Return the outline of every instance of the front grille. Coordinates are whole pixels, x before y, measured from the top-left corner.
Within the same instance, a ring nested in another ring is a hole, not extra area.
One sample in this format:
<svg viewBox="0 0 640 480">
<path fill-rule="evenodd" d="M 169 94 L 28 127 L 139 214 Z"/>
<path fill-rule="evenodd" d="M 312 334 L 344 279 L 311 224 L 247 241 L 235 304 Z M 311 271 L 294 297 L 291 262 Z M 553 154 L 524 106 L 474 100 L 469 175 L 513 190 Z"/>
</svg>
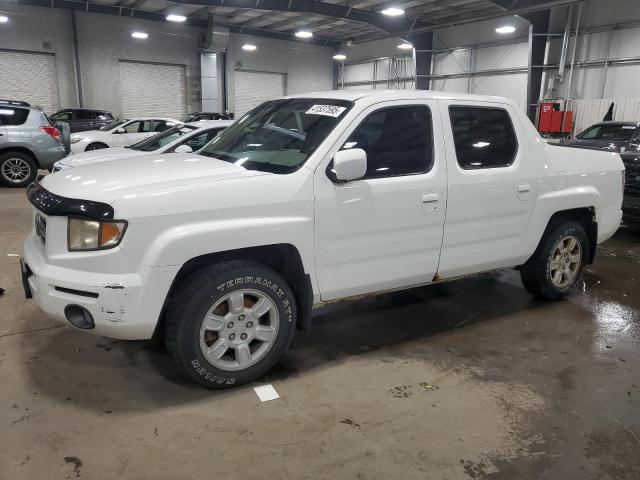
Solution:
<svg viewBox="0 0 640 480">
<path fill-rule="evenodd" d="M 34 222 L 36 235 L 41 239 L 43 243 L 46 243 L 46 219 L 39 214 L 36 214 Z"/>
</svg>

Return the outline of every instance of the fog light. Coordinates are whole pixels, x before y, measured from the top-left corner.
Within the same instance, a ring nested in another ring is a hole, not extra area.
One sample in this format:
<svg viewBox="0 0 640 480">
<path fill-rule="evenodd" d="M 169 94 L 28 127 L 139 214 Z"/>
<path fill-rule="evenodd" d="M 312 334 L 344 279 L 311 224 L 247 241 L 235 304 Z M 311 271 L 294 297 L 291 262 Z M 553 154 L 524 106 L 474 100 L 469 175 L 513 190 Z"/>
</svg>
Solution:
<svg viewBox="0 0 640 480">
<path fill-rule="evenodd" d="M 70 323 L 75 326 L 82 329 L 93 329 L 95 325 L 93 317 L 89 311 L 85 308 L 77 305 L 67 305 L 64 310 L 65 316 Z"/>
</svg>

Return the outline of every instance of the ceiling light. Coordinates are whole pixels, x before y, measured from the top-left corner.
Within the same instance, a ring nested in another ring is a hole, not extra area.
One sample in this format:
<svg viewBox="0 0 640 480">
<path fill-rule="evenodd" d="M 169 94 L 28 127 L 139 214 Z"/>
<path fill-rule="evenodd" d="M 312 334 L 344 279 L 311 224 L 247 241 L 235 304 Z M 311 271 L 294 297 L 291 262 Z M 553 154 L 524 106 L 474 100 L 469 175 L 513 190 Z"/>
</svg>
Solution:
<svg viewBox="0 0 640 480">
<path fill-rule="evenodd" d="M 307 39 L 313 37 L 313 33 L 309 31 L 300 30 L 302 31 L 296 31 L 295 36 L 298 38 Z"/>
<path fill-rule="evenodd" d="M 381 13 L 388 16 L 397 16 L 404 15 L 404 10 L 400 8 L 394 7 L 389 7 L 382 10 Z"/>
<path fill-rule="evenodd" d="M 339 61 L 343 61 L 347 59 L 346 55 L 341 53 L 338 53 L 333 56 L 333 57 L 334 60 Z"/>
<path fill-rule="evenodd" d="M 175 22 L 182 23 L 180 22 L 185 22 L 187 18 L 186 16 L 171 14 L 166 17 L 167 22 L 168 21 Z"/>
<path fill-rule="evenodd" d="M 255 45 L 251 44 L 244 44 L 241 48 L 246 51 L 254 51 L 258 48 Z"/>
<path fill-rule="evenodd" d="M 516 28 L 510 25 L 504 25 L 506 26 L 502 26 L 495 29 L 496 32 L 500 34 L 507 34 L 515 32 Z"/>
<path fill-rule="evenodd" d="M 140 39 L 146 39 L 148 38 L 148 34 L 147 33 L 134 31 L 131 35 L 133 38 Z"/>
<path fill-rule="evenodd" d="M 410 43 L 402 43 L 397 46 L 397 48 L 405 50 L 409 50 L 413 48 L 413 45 Z"/>
<path fill-rule="evenodd" d="M 6 23 L 10 20 L 9 19 L 8 17 L 4 15 L 0 15 L 0 23 Z"/>
</svg>

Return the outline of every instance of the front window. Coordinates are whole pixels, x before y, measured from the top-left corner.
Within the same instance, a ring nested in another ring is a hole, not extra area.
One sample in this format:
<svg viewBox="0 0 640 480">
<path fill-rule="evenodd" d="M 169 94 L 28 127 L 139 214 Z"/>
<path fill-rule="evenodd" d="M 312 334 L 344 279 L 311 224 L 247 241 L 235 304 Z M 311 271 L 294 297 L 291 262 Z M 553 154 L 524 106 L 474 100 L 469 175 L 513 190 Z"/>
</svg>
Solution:
<svg viewBox="0 0 640 480">
<path fill-rule="evenodd" d="M 281 174 L 291 173 L 299 169 L 344 116 L 353 104 L 348 100 L 316 99 L 288 99 L 265 102 L 247 114 L 225 130 L 199 153 L 242 166 L 247 169 L 264 171 Z"/>
<path fill-rule="evenodd" d="M 601 125 L 595 125 L 589 128 L 576 137 L 579 139 L 596 140 L 630 140 L 633 136 L 636 130 L 636 126 L 632 125 L 610 124 L 603 124 Z"/>
<path fill-rule="evenodd" d="M 174 127 L 152 136 L 133 145 L 130 148 L 134 150 L 149 152 L 154 151 L 171 143 L 183 136 L 192 132 L 196 128 L 189 126 L 182 126 L 180 127 Z"/>
</svg>

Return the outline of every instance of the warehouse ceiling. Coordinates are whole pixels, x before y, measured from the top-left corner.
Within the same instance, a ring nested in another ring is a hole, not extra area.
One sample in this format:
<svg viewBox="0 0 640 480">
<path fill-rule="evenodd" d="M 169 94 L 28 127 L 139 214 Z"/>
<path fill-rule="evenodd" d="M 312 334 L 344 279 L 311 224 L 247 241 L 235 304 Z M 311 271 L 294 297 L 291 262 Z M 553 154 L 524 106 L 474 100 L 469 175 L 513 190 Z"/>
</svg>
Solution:
<svg viewBox="0 0 640 480">
<path fill-rule="evenodd" d="M 570 3 L 576 4 L 577 0 L 349 0 L 187 0 L 180 2 L 161 0 L 92 0 L 88 2 L 77 0 L 15 0 L 20 4 L 48 6 L 160 20 L 170 14 L 187 16 L 187 23 L 201 26 L 205 24 L 212 15 L 216 24 L 227 24 L 234 31 L 272 36 L 291 37 L 300 29 L 312 31 L 314 35 L 314 42 L 335 44 L 349 40 L 359 42 L 393 35 L 400 36 L 481 20 L 528 13 Z M 383 15 L 382 10 L 391 6 L 403 9 L 405 14 L 394 17 Z"/>
</svg>

